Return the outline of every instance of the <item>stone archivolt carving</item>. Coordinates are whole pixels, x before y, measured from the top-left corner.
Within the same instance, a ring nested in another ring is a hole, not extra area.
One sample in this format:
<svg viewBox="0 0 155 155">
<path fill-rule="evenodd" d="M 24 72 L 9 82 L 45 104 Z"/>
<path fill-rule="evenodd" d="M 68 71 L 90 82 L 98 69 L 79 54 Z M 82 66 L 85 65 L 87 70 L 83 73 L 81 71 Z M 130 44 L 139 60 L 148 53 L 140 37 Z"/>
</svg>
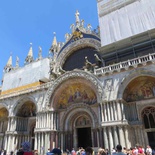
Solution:
<svg viewBox="0 0 155 155">
<path fill-rule="evenodd" d="M 49 88 L 45 97 L 45 99 L 43 103 L 45 108 L 45 106 L 48 107 L 50 105 L 51 97 L 55 90 L 62 82 L 70 79 L 71 78 L 83 78 L 91 82 L 95 87 L 97 92 L 96 95 L 97 93 L 98 102 L 101 102 L 103 91 L 102 86 L 98 79 L 93 75 L 83 71 L 70 71 L 72 72 L 68 72 L 64 74 L 64 75 L 57 78 L 53 84 L 52 87 Z"/>
<path fill-rule="evenodd" d="M 69 123 L 63 123 L 66 122 L 70 121 L 72 117 L 76 114 L 78 113 L 76 112 L 80 112 L 81 115 L 87 114 L 90 118 L 92 122 L 92 126 L 95 128 L 96 127 L 98 127 L 98 119 L 95 113 L 90 106 L 86 105 L 88 104 L 78 103 L 80 104 L 73 104 L 67 108 L 62 118 L 63 118 L 60 125 L 61 130 L 66 129 L 64 128 L 68 128 L 62 125 L 65 125 Z"/>
</svg>

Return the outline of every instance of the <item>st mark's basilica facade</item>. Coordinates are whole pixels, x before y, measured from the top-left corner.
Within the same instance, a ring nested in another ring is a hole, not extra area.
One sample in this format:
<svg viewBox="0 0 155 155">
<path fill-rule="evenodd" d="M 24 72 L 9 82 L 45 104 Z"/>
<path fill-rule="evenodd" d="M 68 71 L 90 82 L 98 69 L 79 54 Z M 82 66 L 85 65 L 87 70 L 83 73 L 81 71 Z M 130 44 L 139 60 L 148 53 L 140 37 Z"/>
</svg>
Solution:
<svg viewBox="0 0 155 155">
<path fill-rule="evenodd" d="M 38 53 L 38 58 L 33 58 L 33 50 L 31 45 L 23 67 L 19 67 L 19 58 L 17 58 L 15 66 L 12 66 L 12 58 L 11 55 L 4 69 L 4 75 L 2 81 L 0 96 L 0 148 L 10 151 L 20 147 L 22 142 L 27 141 L 31 142 L 31 149 L 39 150 L 39 153 L 45 153 L 49 148 L 60 147 L 64 150 L 74 148 L 91 146 L 95 148 L 101 147 L 111 149 L 119 144 L 128 148 L 139 144 L 145 147 L 148 144 L 154 147 L 155 143 L 155 5 L 154 0 L 110 0 L 106 1 L 102 0 L 97 0 L 99 23 L 99 27 L 93 30 L 90 24 L 86 24 L 81 20 L 78 10 L 75 14 L 75 23 L 71 25 L 71 34 L 65 34 L 65 43 L 58 43 L 55 35 L 47 58 L 42 58 L 42 51 L 40 46 Z"/>
</svg>

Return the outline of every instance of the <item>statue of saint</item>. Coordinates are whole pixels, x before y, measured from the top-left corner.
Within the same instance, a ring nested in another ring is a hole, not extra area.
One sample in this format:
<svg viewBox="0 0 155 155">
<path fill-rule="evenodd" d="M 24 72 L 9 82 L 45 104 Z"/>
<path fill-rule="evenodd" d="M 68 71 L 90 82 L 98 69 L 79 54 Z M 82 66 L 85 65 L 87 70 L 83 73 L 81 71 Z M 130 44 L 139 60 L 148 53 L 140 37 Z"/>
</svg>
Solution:
<svg viewBox="0 0 155 155">
<path fill-rule="evenodd" d="M 42 49 L 39 45 L 39 49 L 38 58 L 39 60 L 42 59 Z"/>
<path fill-rule="evenodd" d="M 80 21 L 79 17 L 80 13 L 79 14 L 78 9 L 75 14 L 76 19 L 76 23 L 80 23 Z"/>
<path fill-rule="evenodd" d="M 17 55 L 16 60 L 16 66 L 18 69 L 19 65 L 19 57 Z"/>
<path fill-rule="evenodd" d="M 75 25 L 73 24 L 71 24 L 70 28 L 72 32 L 72 34 L 75 30 Z"/>
</svg>

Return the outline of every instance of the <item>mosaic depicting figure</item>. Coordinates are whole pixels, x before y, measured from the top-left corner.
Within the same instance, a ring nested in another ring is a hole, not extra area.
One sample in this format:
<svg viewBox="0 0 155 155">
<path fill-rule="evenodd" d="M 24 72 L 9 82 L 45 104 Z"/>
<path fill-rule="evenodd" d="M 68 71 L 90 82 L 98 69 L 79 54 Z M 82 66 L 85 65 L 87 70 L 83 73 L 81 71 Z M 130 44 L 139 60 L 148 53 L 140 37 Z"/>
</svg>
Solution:
<svg viewBox="0 0 155 155">
<path fill-rule="evenodd" d="M 92 89 L 91 89 L 87 86 L 85 86 L 81 84 L 73 84 L 69 86 L 68 87 L 63 89 L 59 98 L 58 101 L 57 107 L 60 108 L 66 108 L 66 106 L 67 106 L 74 103 L 80 103 L 78 102 L 82 103 L 91 104 L 89 105 L 94 104 L 95 104 L 97 100 L 96 101 L 96 96 Z"/>
<path fill-rule="evenodd" d="M 78 120 L 76 122 L 76 126 L 81 126 L 90 125 L 91 124 L 89 119 L 85 117 L 81 116 L 83 117 L 78 118 Z"/>
<path fill-rule="evenodd" d="M 4 119 L 8 117 L 8 112 L 5 108 L 1 108 L 3 109 L 0 109 L 0 119 Z"/>
<path fill-rule="evenodd" d="M 123 98 L 128 102 L 141 100 L 149 98 L 155 97 L 155 79 L 151 77 L 140 77 L 136 79 L 131 82 L 127 87 L 124 92 Z"/>
<path fill-rule="evenodd" d="M 24 103 L 18 111 L 18 112 L 17 116 L 26 117 L 31 117 L 36 116 L 36 109 L 33 103 L 26 103 L 25 104 Z"/>
</svg>

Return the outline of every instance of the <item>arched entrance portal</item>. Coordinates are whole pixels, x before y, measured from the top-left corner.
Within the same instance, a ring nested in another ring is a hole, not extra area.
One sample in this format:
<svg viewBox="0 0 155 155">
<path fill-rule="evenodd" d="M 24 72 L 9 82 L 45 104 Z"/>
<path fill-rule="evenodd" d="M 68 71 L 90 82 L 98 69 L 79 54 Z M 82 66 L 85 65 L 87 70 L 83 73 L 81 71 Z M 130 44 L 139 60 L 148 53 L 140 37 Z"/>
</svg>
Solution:
<svg viewBox="0 0 155 155">
<path fill-rule="evenodd" d="M 78 104 L 71 105 L 66 111 L 64 115 L 62 116 L 63 118 L 61 124 L 63 126 L 62 131 L 62 133 L 66 133 L 63 136 L 63 146 L 60 147 L 64 148 L 64 150 L 68 148 L 68 149 L 72 149 L 73 148 L 77 149 L 80 147 L 86 148 L 86 147 L 90 146 L 94 147 L 95 145 L 95 141 L 94 137 L 98 136 L 97 135 L 97 132 L 94 132 L 97 130 L 93 130 L 98 126 L 98 123 L 96 113 L 95 113 L 93 108 L 86 104 L 82 103 L 78 103 Z"/>
<path fill-rule="evenodd" d="M 155 107 L 149 107 L 145 108 L 142 112 L 142 114 L 143 122 L 145 127 L 145 131 L 147 132 L 149 144 L 152 148 L 155 147 Z"/>
<path fill-rule="evenodd" d="M 91 121 L 87 116 L 83 115 L 84 116 L 80 116 L 79 119 L 78 117 L 75 124 L 77 132 L 77 147 L 81 147 L 85 148 L 89 146 L 92 146 L 92 142 L 91 131 Z"/>
<path fill-rule="evenodd" d="M 16 116 L 15 118 L 17 121 L 16 131 L 22 134 L 20 136 L 21 140 L 20 138 L 17 143 L 17 147 L 20 147 L 21 143 L 21 142 L 28 141 L 29 141 L 31 145 L 31 148 L 33 151 L 34 147 L 35 139 L 34 130 L 36 122 L 36 108 L 35 104 L 31 101 L 30 100 L 26 100 L 25 102 L 18 105 L 17 108 Z"/>
</svg>

